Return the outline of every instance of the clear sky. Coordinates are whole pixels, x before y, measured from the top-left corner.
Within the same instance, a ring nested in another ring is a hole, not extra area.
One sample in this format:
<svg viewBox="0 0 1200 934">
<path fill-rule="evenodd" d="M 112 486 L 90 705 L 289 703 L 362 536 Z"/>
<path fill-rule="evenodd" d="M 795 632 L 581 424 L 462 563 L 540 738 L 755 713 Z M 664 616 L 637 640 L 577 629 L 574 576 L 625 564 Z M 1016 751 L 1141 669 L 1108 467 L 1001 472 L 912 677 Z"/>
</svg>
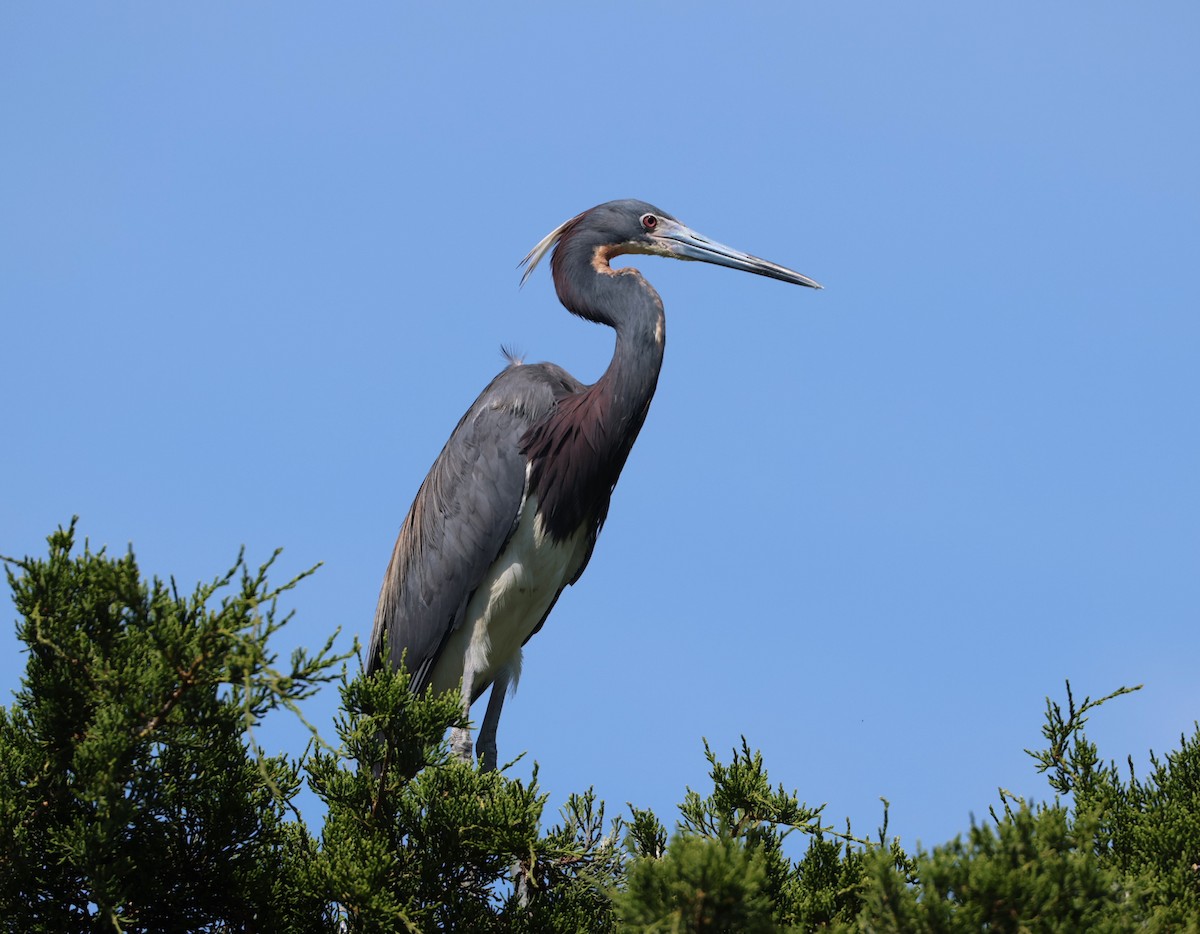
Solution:
<svg viewBox="0 0 1200 934">
<path fill-rule="evenodd" d="M 610 807 L 651 806 L 669 820 L 686 787 L 706 787 L 702 736 L 726 756 L 741 734 L 763 751 L 773 779 L 868 834 L 887 796 L 904 842 L 940 843 L 986 814 L 999 786 L 1044 798 L 1047 787 L 1021 749 L 1038 745 L 1043 702 L 1070 678 L 1081 696 L 1144 682 L 1146 690 L 1096 713 L 1090 726 L 1107 758 L 1170 748 L 1200 715 L 1200 430 L 1200 318 L 1195 286 L 1200 253 L 1200 8 L 1194 3 L 818 4 L 725 4 L 5 4 L 0 11 L 0 387 L 4 404 L 0 554 L 44 554 L 44 536 L 75 514 L 93 546 L 135 547 L 145 571 L 191 584 L 224 571 L 242 543 L 256 563 L 284 545 L 279 577 L 325 562 L 288 603 L 298 614 L 278 646 L 319 645 L 336 626 L 365 641 L 392 541 L 420 482 L 462 412 L 502 364 L 502 342 L 594 381 L 612 353 L 612 333 L 563 312 L 543 268 L 519 291 L 517 260 L 564 218 L 612 197 L 647 199 L 709 236 L 799 270 L 827 286 L 819 293 L 719 268 L 643 257 L 637 263 L 666 301 L 669 343 L 658 395 L 622 478 L 591 566 L 526 650 L 525 674 L 500 726 L 501 760 L 527 750 L 555 807 L 593 782 Z M 0 635 L 0 694 L 7 703 L 24 664 L 7 621 Z M 298 754 L 303 736 L 279 723 L 266 743 Z M 308 707 L 328 729 L 338 698 L 330 688 Z"/>
</svg>

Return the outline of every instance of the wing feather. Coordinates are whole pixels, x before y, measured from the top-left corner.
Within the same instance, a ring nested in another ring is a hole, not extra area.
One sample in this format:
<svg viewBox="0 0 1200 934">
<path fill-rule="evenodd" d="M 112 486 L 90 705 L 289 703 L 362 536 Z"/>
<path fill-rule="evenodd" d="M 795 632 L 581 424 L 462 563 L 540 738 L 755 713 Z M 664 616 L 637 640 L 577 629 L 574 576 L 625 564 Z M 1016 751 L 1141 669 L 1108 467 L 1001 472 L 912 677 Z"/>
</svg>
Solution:
<svg viewBox="0 0 1200 934">
<path fill-rule="evenodd" d="M 515 364 L 500 372 L 461 419 L 423 483 L 400 530 L 382 586 L 367 658 L 368 673 L 378 667 L 386 635 L 391 665 L 398 666 L 404 653 L 415 691 L 424 689 L 451 633 L 462 624 L 468 601 L 515 530 L 525 497 L 526 461 L 519 442 L 528 429 L 552 412 L 559 398 L 579 390 L 581 385 L 558 367 L 544 364 L 529 366 Z"/>
</svg>

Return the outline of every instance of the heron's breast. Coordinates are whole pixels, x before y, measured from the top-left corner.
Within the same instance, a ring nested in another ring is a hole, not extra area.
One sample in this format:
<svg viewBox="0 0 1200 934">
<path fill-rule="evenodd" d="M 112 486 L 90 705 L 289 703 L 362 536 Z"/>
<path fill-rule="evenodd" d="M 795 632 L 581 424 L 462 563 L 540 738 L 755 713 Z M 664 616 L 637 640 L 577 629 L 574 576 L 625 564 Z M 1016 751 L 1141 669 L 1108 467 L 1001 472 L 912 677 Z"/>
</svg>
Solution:
<svg viewBox="0 0 1200 934">
<path fill-rule="evenodd" d="M 501 669 L 509 667 L 517 677 L 521 647 L 545 616 L 586 555 L 586 530 L 581 530 L 564 541 L 557 541 L 543 529 L 535 498 L 531 497 L 525 503 L 516 529 L 470 599 L 462 625 L 453 635 L 434 672 L 433 680 L 436 691 L 454 687 L 468 662 L 477 671 L 475 685 L 489 683 Z"/>
</svg>

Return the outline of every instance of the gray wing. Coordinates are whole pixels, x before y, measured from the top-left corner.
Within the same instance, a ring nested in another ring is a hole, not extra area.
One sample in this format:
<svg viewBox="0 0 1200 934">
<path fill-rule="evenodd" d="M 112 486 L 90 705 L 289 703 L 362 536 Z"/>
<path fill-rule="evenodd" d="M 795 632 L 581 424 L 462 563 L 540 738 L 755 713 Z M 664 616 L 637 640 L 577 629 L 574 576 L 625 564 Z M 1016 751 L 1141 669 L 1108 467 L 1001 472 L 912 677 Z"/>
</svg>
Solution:
<svg viewBox="0 0 1200 934">
<path fill-rule="evenodd" d="M 381 589 L 367 661 L 368 674 L 377 668 L 386 635 L 391 665 L 398 666 L 404 653 L 415 691 L 423 691 L 450 634 L 461 624 L 469 600 L 516 527 L 525 494 L 526 460 L 519 443 L 527 429 L 550 413 L 561 396 L 579 391 L 583 386 L 555 365 L 514 365 L 499 373 L 462 418 L 425 479 L 402 526 Z"/>
</svg>

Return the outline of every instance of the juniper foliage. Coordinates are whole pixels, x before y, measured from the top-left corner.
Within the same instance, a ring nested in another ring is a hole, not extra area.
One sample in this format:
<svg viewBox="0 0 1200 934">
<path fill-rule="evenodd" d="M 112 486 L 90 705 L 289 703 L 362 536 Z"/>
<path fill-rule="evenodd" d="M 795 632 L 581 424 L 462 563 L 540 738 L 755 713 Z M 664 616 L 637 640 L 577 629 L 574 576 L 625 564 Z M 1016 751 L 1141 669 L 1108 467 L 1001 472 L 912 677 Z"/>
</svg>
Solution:
<svg viewBox="0 0 1200 934">
<path fill-rule="evenodd" d="M 880 829 L 868 839 L 825 823 L 822 811 L 769 779 L 761 754 L 744 739 L 726 763 L 705 744 L 710 770 L 704 793 L 687 789 L 671 829 L 652 812 L 630 805 L 629 818 L 609 818 L 593 791 L 570 796 L 555 820 L 537 781 L 463 765 L 450 756 L 445 733 L 463 720 L 457 694 L 413 696 L 404 669 L 349 678 L 331 640 L 314 655 L 302 651 L 280 666 L 269 642 L 290 617 L 278 614 L 277 599 L 305 575 L 276 588 L 240 557 L 229 571 L 185 597 L 162 581 L 143 582 L 132 552 L 120 558 L 75 547 L 74 523 L 50 536 L 48 557 L 6 561 L 28 667 L 10 708 L 0 707 L 0 931 L 506 931 L 525 932 L 690 931 L 1200 931 L 1200 726 L 1141 775 L 1103 760 L 1083 729 L 1097 707 L 1137 687 L 1078 704 L 1068 682 L 1065 707 L 1048 699 L 1042 749 L 1027 751 L 1049 783 L 1052 801 L 1029 804 L 1002 790 L 989 818 L 946 844 L 909 853 L 887 833 L 888 802 Z M 254 741 L 254 729 L 275 709 L 293 710 L 324 683 L 338 679 L 343 704 L 334 747 L 316 740 L 302 757 L 264 756 Z M 305 779 L 328 807 L 319 836 L 298 815 L 292 801 Z"/>
<path fill-rule="evenodd" d="M 463 719 L 457 692 L 419 697 L 410 692 L 408 672 L 384 666 L 374 674 L 342 683 L 344 712 L 337 722 L 340 750 L 316 755 L 309 765 L 311 786 L 329 806 L 322 839 L 324 892 L 350 931 L 402 930 L 541 931 L 611 931 L 613 910 L 607 892 L 618 882 L 624 854 L 619 843 L 620 819 L 605 829 L 604 809 L 591 791 L 569 798 L 559 823 L 543 834 L 542 819 L 547 797 L 538 787 L 536 769 L 528 782 L 506 776 L 503 771 L 483 772 L 452 757 L 443 736 Z"/>
<path fill-rule="evenodd" d="M 28 650 L 27 672 L 10 708 L 0 708 L 0 924 L 13 931 L 308 930 L 318 926 L 325 907 L 299 884 L 299 868 L 314 857 L 317 845 L 301 824 L 289 819 L 289 803 L 303 781 L 297 762 L 254 754 L 247 734 L 274 708 L 294 706 L 331 677 L 340 659 L 331 652 L 332 638 L 316 656 L 300 650 L 280 669 L 268 641 L 289 619 L 278 614 L 276 599 L 306 575 L 274 588 L 266 582 L 272 559 L 253 572 L 241 556 L 225 574 L 186 597 L 161 581 L 143 582 L 132 551 L 119 559 L 87 548 L 74 556 L 75 522 L 50 536 L 48 558 L 7 560 L 8 578 L 19 614 L 18 635 Z"/>
</svg>

